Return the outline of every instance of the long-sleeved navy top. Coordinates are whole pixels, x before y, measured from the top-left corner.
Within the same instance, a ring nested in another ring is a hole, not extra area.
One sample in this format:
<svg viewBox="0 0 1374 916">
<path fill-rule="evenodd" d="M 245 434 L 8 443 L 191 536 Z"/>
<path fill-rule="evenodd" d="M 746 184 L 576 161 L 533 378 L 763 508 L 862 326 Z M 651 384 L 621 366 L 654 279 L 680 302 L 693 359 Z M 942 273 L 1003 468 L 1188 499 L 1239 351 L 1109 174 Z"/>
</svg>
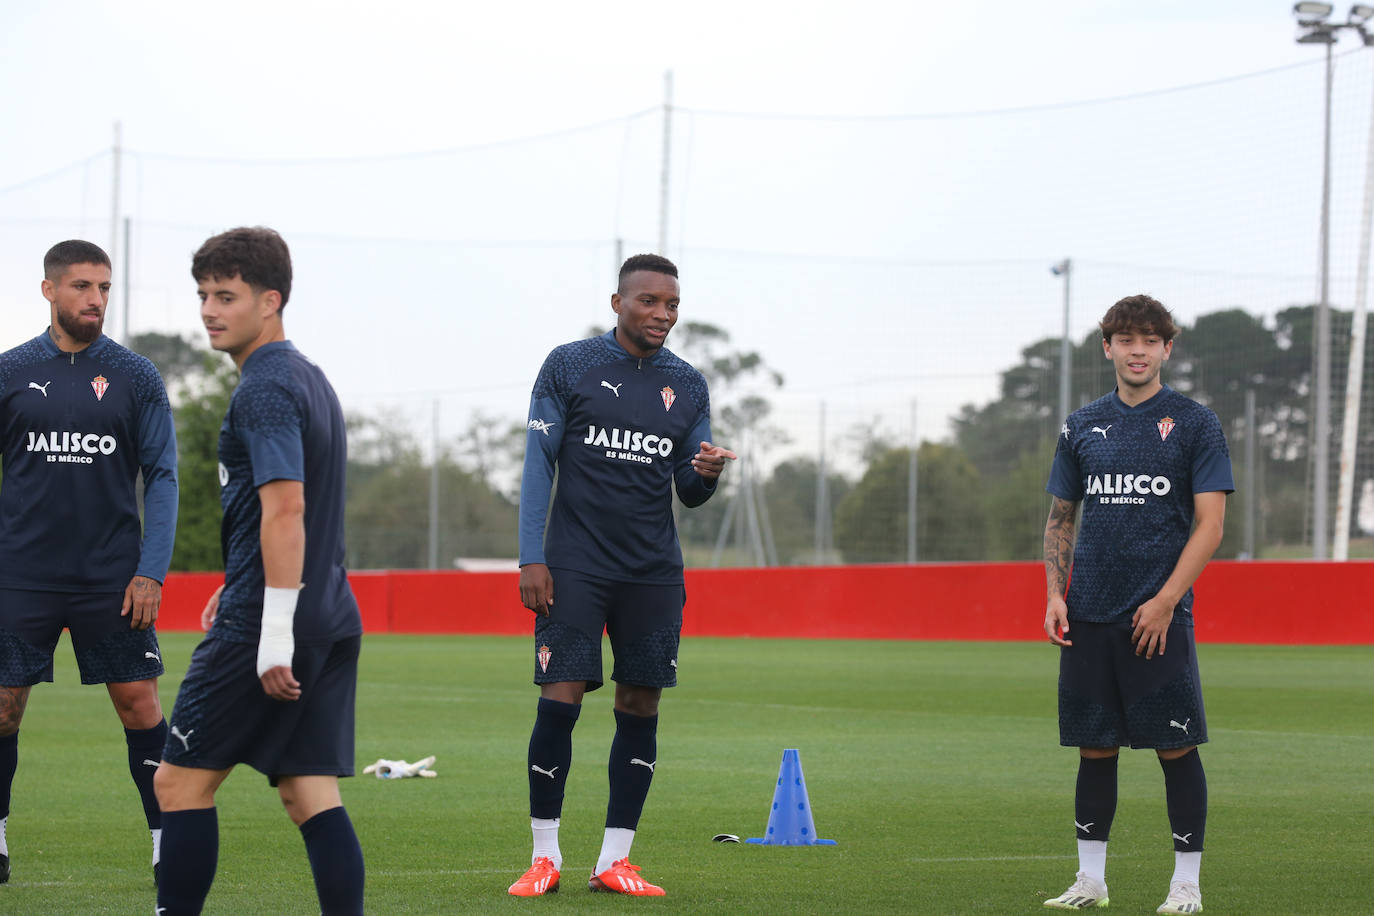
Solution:
<svg viewBox="0 0 1374 916">
<path fill-rule="evenodd" d="M 520 564 L 540 563 L 617 581 L 663 584 L 681 583 L 683 564 L 672 509 L 672 490 L 689 508 L 706 502 L 715 486 L 697 474 L 690 464 L 702 441 L 711 441 L 707 382 L 698 371 L 665 348 L 646 358 L 631 357 L 616 341 L 613 330 L 603 335 L 558 346 L 545 360 L 532 391 L 522 478 L 519 523 Z"/>
<path fill-rule="evenodd" d="M 136 575 L 164 581 L 174 546 L 178 494 L 175 433 L 172 413 L 163 382 L 152 362 L 102 335 L 79 353 L 61 351 L 46 332 L 0 355 L 0 449 L 3 455 L 3 481 L 0 485 L 0 587 L 44 591 L 122 591 Z M 144 523 L 140 522 L 135 485 L 141 469 L 144 480 Z"/>
</svg>

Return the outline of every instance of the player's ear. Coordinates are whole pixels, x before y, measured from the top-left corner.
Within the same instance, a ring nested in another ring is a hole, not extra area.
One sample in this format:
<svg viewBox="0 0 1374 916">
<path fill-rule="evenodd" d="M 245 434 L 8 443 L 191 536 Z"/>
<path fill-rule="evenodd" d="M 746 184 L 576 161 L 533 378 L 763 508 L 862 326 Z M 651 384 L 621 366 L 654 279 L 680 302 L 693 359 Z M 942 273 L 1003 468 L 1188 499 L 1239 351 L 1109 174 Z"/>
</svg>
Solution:
<svg viewBox="0 0 1374 916">
<path fill-rule="evenodd" d="M 56 285 L 50 280 L 46 278 L 41 282 L 41 291 L 44 298 L 51 303 L 55 302 L 56 296 Z"/>
<path fill-rule="evenodd" d="M 1171 354 L 1173 341 L 1169 340 L 1164 342 L 1163 350 L 1162 361 L 1167 361 L 1170 357 Z"/>
<path fill-rule="evenodd" d="M 613 311 L 618 315 L 621 310 L 621 297 L 618 291 L 612 295 L 611 300 L 611 304 Z"/>
<path fill-rule="evenodd" d="M 260 306 L 262 309 L 264 318 L 269 317 L 275 313 L 279 313 L 281 306 L 281 295 L 278 290 L 270 289 L 265 291 L 260 300 Z"/>
</svg>

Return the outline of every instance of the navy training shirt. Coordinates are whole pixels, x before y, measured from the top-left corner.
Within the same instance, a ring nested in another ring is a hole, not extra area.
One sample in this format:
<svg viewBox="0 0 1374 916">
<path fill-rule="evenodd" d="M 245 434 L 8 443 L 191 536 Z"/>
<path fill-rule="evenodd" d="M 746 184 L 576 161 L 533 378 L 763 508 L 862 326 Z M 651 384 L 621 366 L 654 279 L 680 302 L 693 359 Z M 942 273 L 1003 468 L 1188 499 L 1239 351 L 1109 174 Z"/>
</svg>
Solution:
<svg viewBox="0 0 1374 916">
<path fill-rule="evenodd" d="M 607 579 L 655 584 L 675 584 L 683 582 L 683 563 L 671 506 L 674 482 L 680 500 L 690 508 L 704 503 L 715 490 L 690 464 L 702 441 L 710 441 L 709 400 L 706 381 L 698 371 L 665 348 L 644 359 L 630 356 L 617 342 L 613 332 L 559 346 L 545 360 L 532 391 L 521 489 L 519 531 L 520 564 L 543 563 Z M 549 508 L 556 465 L 557 489 Z"/>
<path fill-rule="evenodd" d="M 3 451 L 3 481 L 0 485 L 0 587 L 44 591 L 123 591 L 135 575 L 164 582 L 173 551 L 178 497 L 175 429 L 165 387 L 154 363 L 102 335 L 78 353 L 60 351 L 48 331 L 0 355 L 0 447 Z M 135 483 L 143 471 L 145 525 L 140 522 Z"/>
<path fill-rule="evenodd" d="M 360 614 L 344 570 L 344 527 L 346 448 L 345 422 L 337 397 L 322 371 L 286 340 L 263 344 L 248 357 L 221 427 L 219 445 L 225 585 L 210 635 L 238 643 L 258 643 L 265 581 L 260 538 L 262 515 L 258 487 L 275 480 L 303 481 L 305 503 L 305 562 L 294 622 L 294 638 L 300 642 L 329 642 L 362 633 Z"/>
<path fill-rule="evenodd" d="M 1221 424 L 1213 411 L 1166 386 L 1144 403 L 1129 408 L 1115 391 L 1072 413 L 1061 430 L 1047 491 L 1062 499 L 1083 504 L 1066 602 L 1070 621 L 1105 622 L 1130 618 L 1139 606 L 1159 592 L 1173 571 L 1192 530 L 1195 493 L 1235 491 L 1229 455 Z M 1190 587 L 1175 609 L 1175 620 L 1192 625 L 1193 592 Z"/>
</svg>

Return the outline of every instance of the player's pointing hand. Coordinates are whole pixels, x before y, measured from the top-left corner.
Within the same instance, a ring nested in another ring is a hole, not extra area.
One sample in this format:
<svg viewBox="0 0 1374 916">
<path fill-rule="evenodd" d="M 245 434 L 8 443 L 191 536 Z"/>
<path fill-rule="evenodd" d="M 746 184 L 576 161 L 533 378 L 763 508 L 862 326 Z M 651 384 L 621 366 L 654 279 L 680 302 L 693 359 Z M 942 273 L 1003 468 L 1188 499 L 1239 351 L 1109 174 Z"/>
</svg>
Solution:
<svg viewBox="0 0 1374 916">
<path fill-rule="evenodd" d="M 693 468 L 702 477 L 711 480 L 717 479 L 723 471 L 726 459 L 737 460 L 738 456 L 730 450 L 702 441 L 700 445 L 700 450 L 693 458 L 691 462 Z"/>
</svg>

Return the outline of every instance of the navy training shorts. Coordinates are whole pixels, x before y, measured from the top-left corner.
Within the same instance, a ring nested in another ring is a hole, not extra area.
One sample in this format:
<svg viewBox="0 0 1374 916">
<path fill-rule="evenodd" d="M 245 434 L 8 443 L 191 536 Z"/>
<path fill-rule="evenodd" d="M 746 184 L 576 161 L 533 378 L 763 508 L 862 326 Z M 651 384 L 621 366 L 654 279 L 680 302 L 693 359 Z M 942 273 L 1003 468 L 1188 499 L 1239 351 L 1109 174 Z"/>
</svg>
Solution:
<svg viewBox="0 0 1374 916">
<path fill-rule="evenodd" d="M 63 629 L 69 629 L 83 685 L 131 682 L 156 678 L 164 673 L 155 627 L 139 630 L 131 627 L 131 617 L 121 615 L 124 592 L 71 592 L 0 589 L 0 684 L 11 687 L 26 687 L 53 680 L 53 655 Z"/>
<path fill-rule="evenodd" d="M 257 645 L 207 637 L 197 646 L 173 707 L 163 759 L 176 766 L 220 770 L 245 762 L 266 775 L 273 786 L 281 776 L 316 775 L 352 776 L 354 772 L 355 700 L 361 636 L 351 636 L 332 643 L 295 643 L 291 671 L 303 690 L 298 701 L 278 701 L 265 694 L 256 671 Z"/>
<path fill-rule="evenodd" d="M 548 616 L 536 615 L 534 684 L 586 681 L 588 692 L 600 688 L 604 682 L 601 646 L 603 630 L 609 635 L 614 659 L 612 678 L 616 683 L 659 688 L 676 686 L 677 659 L 686 594 L 684 585 L 640 584 L 606 580 L 566 569 L 550 569 L 554 584 L 554 603 Z"/>
<path fill-rule="evenodd" d="M 1150 659 L 1136 655 L 1131 642 L 1132 626 L 1129 620 L 1108 623 L 1071 622 L 1069 637 L 1074 646 L 1061 648 L 1058 698 L 1061 746 L 1099 748 L 1126 746 L 1164 750 L 1200 745 L 1208 741 L 1193 627 L 1175 619 L 1168 629 L 1165 654 Z"/>
</svg>

